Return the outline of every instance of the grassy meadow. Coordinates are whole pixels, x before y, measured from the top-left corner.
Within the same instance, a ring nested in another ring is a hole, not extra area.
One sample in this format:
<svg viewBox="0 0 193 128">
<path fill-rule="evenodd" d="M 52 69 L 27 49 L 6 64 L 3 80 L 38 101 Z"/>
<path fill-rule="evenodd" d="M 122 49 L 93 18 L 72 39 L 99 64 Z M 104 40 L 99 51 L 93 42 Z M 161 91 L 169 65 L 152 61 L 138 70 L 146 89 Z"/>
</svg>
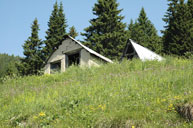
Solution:
<svg viewBox="0 0 193 128">
<path fill-rule="evenodd" d="M 151 61 L 141 62 L 140 60 L 124 61 L 121 63 L 107 64 L 99 67 L 85 68 L 71 67 L 64 73 L 51 75 L 20 77 L 8 80 L 3 83 L 0 83 L 0 127 L 4 128 L 9 127 L 27 127 L 35 128 L 42 127 L 51 128 L 55 127 L 62 128 L 85 128 L 89 127 L 104 128 L 165 128 L 177 127 L 181 128 L 185 127 L 193 127 L 193 123 L 182 118 L 175 110 L 175 105 L 180 103 L 193 102 L 193 60 L 175 58 L 171 57 L 167 57 L 167 59 L 161 62 Z"/>
</svg>

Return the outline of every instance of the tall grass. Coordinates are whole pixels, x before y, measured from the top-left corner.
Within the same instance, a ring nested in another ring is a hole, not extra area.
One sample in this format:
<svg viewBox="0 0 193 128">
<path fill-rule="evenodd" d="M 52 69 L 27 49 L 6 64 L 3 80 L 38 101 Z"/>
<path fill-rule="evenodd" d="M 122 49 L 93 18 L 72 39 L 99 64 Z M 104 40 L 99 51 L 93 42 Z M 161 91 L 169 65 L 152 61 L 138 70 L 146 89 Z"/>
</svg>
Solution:
<svg viewBox="0 0 193 128">
<path fill-rule="evenodd" d="M 93 127 L 109 128 L 118 127 L 142 127 L 146 128 L 165 127 L 192 127 L 193 124 L 180 117 L 174 108 L 176 103 L 188 101 L 192 101 L 193 97 L 193 60 L 183 59 L 169 57 L 163 62 L 151 61 L 141 62 L 140 60 L 126 61 L 126 60 L 121 63 L 107 64 L 100 67 L 85 68 L 71 67 L 65 73 L 52 75 L 32 76 L 8 80 L 2 84 L 0 84 L 0 127 L 80 127 L 78 128 Z"/>
</svg>

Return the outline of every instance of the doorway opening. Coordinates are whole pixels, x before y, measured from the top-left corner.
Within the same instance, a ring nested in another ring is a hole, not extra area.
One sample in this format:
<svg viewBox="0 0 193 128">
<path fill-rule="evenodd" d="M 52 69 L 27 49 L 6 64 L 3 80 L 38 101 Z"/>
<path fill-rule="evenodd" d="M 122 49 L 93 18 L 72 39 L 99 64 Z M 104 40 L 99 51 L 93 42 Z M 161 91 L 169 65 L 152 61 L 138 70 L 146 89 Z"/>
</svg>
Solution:
<svg viewBox="0 0 193 128">
<path fill-rule="evenodd" d="M 77 65 L 76 66 L 80 64 L 80 52 L 76 52 L 78 53 L 75 53 L 67 55 L 66 59 L 67 57 L 67 67 L 69 67 L 73 65 Z"/>
<path fill-rule="evenodd" d="M 125 48 L 123 52 L 123 54 L 120 60 L 121 61 L 124 59 L 122 58 L 127 58 L 128 60 L 132 60 L 133 58 L 137 58 L 138 56 L 134 48 L 129 40 L 128 39 L 128 43 L 127 43 Z"/>
<path fill-rule="evenodd" d="M 132 59 L 137 57 L 137 55 L 131 43 L 130 44 L 129 42 L 128 47 L 125 57 L 126 55 L 127 59 L 131 60 Z"/>
</svg>

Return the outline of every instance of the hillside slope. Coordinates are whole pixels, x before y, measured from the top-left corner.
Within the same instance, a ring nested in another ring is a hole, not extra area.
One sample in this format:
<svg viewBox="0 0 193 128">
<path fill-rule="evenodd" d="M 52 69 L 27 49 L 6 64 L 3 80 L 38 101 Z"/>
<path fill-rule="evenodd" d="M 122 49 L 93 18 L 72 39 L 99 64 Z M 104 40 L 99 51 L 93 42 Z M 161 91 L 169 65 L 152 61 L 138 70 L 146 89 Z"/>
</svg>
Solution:
<svg viewBox="0 0 193 128">
<path fill-rule="evenodd" d="M 32 76 L 10 80 L 0 85 L 0 127 L 80 127 L 78 128 L 90 127 L 113 128 L 124 127 L 128 128 L 133 127 L 155 128 L 156 127 L 192 127 L 193 124 L 180 117 L 174 108 L 176 103 L 188 101 L 192 101 L 193 97 L 193 60 L 178 59 L 169 57 L 163 62 L 150 61 L 145 63 L 138 60 L 129 61 L 125 61 L 120 64 L 117 63 L 104 65 L 100 67 L 84 68 L 73 67 L 68 69 L 67 72 L 61 74 L 38 76 Z"/>
</svg>

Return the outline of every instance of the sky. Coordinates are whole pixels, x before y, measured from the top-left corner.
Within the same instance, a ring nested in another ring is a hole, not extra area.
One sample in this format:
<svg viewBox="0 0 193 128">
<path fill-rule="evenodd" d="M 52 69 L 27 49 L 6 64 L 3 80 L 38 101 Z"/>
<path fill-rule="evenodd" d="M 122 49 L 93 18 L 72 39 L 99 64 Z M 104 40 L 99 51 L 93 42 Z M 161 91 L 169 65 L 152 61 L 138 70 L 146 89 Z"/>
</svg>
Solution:
<svg viewBox="0 0 193 128">
<path fill-rule="evenodd" d="M 47 23 L 48 25 L 49 18 L 53 9 L 53 6 L 56 0 L 0 0 L 0 53 L 6 53 L 10 55 L 23 56 L 23 50 L 22 46 L 31 34 L 31 25 L 36 17 L 40 26 L 39 36 L 43 41 L 45 38 L 45 33 L 48 28 Z M 167 0 L 116 0 L 119 4 L 119 9 L 123 9 L 121 15 L 125 16 L 123 22 L 129 24 L 131 19 L 135 20 L 138 18 L 141 8 L 144 7 L 148 18 L 154 25 L 158 31 L 158 34 L 161 35 L 160 30 L 163 30 L 165 25 L 164 21 L 162 19 L 164 16 L 168 7 L 167 4 Z M 67 31 L 69 31 L 69 27 L 74 26 L 79 34 L 79 35 L 76 39 L 82 40 L 85 38 L 80 35 L 80 32 L 84 32 L 84 28 L 90 26 L 89 20 L 95 17 L 92 12 L 92 9 L 97 0 L 58 0 L 58 3 L 62 1 L 64 8 L 64 13 L 66 17 L 68 26 Z"/>
</svg>

